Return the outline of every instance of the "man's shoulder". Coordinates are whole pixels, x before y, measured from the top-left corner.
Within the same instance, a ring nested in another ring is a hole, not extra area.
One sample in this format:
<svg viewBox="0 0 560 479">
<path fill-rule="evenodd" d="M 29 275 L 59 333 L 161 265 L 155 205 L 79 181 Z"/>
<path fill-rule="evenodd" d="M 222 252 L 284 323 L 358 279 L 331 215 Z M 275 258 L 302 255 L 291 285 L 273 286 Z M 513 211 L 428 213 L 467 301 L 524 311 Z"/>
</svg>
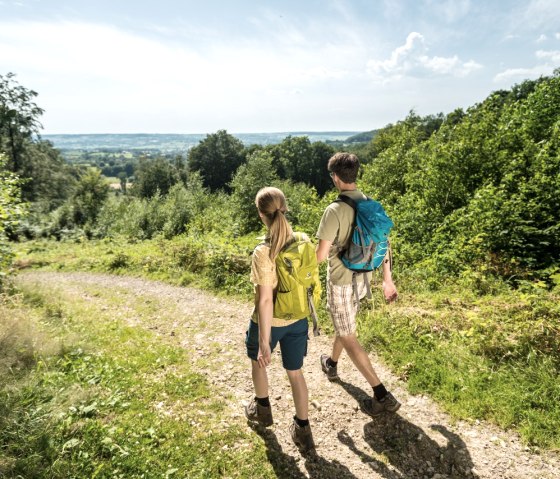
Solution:
<svg viewBox="0 0 560 479">
<path fill-rule="evenodd" d="M 362 200 L 367 198 L 367 197 L 361 190 L 357 189 L 356 190 L 348 191 L 341 192 L 340 195 L 346 196 L 352 199 L 353 200 Z M 341 201 L 337 201 L 337 203 L 342 203 Z"/>
</svg>

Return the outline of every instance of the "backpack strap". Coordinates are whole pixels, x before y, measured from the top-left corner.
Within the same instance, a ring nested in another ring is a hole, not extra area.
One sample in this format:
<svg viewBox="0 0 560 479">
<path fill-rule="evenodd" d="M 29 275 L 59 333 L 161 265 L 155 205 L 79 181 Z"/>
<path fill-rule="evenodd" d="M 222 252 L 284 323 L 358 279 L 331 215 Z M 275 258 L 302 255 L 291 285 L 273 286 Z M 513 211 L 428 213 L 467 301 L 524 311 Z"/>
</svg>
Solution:
<svg viewBox="0 0 560 479">
<path fill-rule="evenodd" d="M 357 274 L 363 274 L 363 281 L 366 286 L 366 295 L 368 300 L 372 300 L 371 286 L 367 278 L 367 273 L 363 273 L 353 272 L 352 277 L 352 285 L 359 311 L 360 307 L 360 300 L 358 291 L 357 278 Z M 335 202 L 342 202 L 350 206 L 354 211 L 354 221 L 355 223 L 356 207 L 356 201 L 346 195 L 339 194 L 339 195 Z M 341 252 L 345 250 L 341 250 L 340 254 Z"/>
<path fill-rule="evenodd" d="M 314 336 L 319 336 L 320 334 L 320 330 L 318 324 L 318 319 L 317 314 L 313 300 L 313 292 L 310 287 L 307 291 L 308 301 L 310 312 L 311 318 L 312 316 L 313 326 L 313 332 Z"/>
<path fill-rule="evenodd" d="M 352 229 L 355 225 L 356 213 L 356 202 L 351 198 L 350 197 L 345 195 L 339 194 L 338 198 L 332 203 L 339 203 L 341 202 L 346 204 L 352 208 L 354 212 L 354 216 Z M 347 248 L 347 245 L 343 246 L 341 245 L 337 245 L 338 255 L 341 256 Z M 351 237 L 347 240 L 351 242 Z"/>
<path fill-rule="evenodd" d="M 371 286 L 369 281 L 367 279 L 367 273 L 365 272 L 362 273 L 358 272 L 353 272 L 352 277 L 352 286 L 356 301 L 357 305 L 358 312 L 360 308 L 360 299 L 358 291 L 357 279 L 357 275 L 362 274 L 363 276 L 363 282 L 366 287 L 366 296 L 368 300 L 372 300 Z"/>
<path fill-rule="evenodd" d="M 336 202 L 341 202 L 345 203 L 350 206 L 351 206 L 355 213 L 356 209 L 356 204 L 355 200 L 346 195 L 340 194 L 339 195 L 335 201 Z"/>
<path fill-rule="evenodd" d="M 290 245 L 296 241 L 302 240 L 301 239 L 301 235 L 302 234 L 293 232 L 291 236 L 286 242 L 280 250 L 281 252 L 287 249 Z"/>
</svg>

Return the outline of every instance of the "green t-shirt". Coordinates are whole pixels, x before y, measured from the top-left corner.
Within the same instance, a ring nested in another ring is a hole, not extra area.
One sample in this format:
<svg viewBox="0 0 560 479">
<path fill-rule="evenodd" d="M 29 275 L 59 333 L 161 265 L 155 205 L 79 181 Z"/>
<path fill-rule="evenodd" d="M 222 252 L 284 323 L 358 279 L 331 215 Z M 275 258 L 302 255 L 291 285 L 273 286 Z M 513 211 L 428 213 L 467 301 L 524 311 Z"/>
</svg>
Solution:
<svg viewBox="0 0 560 479">
<path fill-rule="evenodd" d="M 350 239 L 354 217 L 354 212 L 352 207 L 342 202 L 334 202 L 327 207 L 324 212 L 318 229 L 317 236 L 319 240 L 331 241 L 332 245 L 329 252 L 328 259 L 327 280 L 332 282 L 335 285 L 345 285 L 352 284 L 352 278 L 353 272 L 344 266 L 341 260 L 339 259 L 338 254 L 346 245 Z M 365 199 L 365 195 L 359 190 L 345 191 L 341 193 L 355 200 Z M 361 274 L 357 275 L 357 282 L 363 282 L 364 275 Z M 367 273 L 368 282 L 371 280 L 371 273 Z"/>
</svg>

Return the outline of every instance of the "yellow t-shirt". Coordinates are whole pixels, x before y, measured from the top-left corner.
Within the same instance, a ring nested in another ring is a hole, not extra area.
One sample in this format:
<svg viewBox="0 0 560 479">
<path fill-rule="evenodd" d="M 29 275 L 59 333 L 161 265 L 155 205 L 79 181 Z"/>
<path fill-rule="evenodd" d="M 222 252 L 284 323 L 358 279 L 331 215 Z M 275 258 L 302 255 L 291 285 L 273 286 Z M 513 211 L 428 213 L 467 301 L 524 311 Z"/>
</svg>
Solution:
<svg viewBox="0 0 560 479">
<path fill-rule="evenodd" d="M 261 243 L 254 249 L 252 257 L 250 279 L 254 286 L 254 309 L 252 315 L 252 321 L 258 323 L 258 305 L 259 297 L 257 285 L 264 286 L 271 286 L 274 290 L 277 286 L 278 280 L 277 278 L 275 261 L 270 259 L 270 247 L 265 243 Z M 280 327 L 290 325 L 298 320 L 289 320 L 278 318 L 273 318 L 271 325 L 275 327 Z"/>
</svg>

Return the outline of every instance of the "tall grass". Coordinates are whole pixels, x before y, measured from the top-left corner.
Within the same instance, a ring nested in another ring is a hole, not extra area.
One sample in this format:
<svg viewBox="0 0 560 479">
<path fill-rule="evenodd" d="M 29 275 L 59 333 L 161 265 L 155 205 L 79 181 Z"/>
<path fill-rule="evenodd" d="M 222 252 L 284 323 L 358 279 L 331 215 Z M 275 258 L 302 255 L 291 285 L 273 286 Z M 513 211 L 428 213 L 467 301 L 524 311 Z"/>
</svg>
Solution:
<svg viewBox="0 0 560 479">
<path fill-rule="evenodd" d="M 429 394 L 458 419 L 487 419 L 505 429 L 516 429 L 527 444 L 560 450 L 560 383 L 558 379 L 560 364 L 560 296 L 552 294 L 528 294 L 518 291 L 510 291 L 506 294 L 472 298 L 450 287 L 436 293 L 404 296 L 398 308 L 381 307 L 362 317 L 360 323 L 360 334 L 368 348 L 378 351 L 407 384 L 411 392 Z"/>
<path fill-rule="evenodd" d="M 0 477 L 51 478 L 92 477 L 131 478 L 173 477 L 275 477 L 265 458 L 265 449 L 255 436 L 224 418 L 224 400 L 214 393 L 204 377 L 195 372 L 185 350 L 139 328 L 128 327 L 113 318 L 108 308 L 93 305 L 82 299 L 59 297 L 51 290 L 35 287 L 24 291 L 24 297 L 8 303 L 5 299 L 0 305 L 1 346 L 0 429 Z M 49 340 L 41 331 L 41 324 L 51 332 Z"/>
</svg>

